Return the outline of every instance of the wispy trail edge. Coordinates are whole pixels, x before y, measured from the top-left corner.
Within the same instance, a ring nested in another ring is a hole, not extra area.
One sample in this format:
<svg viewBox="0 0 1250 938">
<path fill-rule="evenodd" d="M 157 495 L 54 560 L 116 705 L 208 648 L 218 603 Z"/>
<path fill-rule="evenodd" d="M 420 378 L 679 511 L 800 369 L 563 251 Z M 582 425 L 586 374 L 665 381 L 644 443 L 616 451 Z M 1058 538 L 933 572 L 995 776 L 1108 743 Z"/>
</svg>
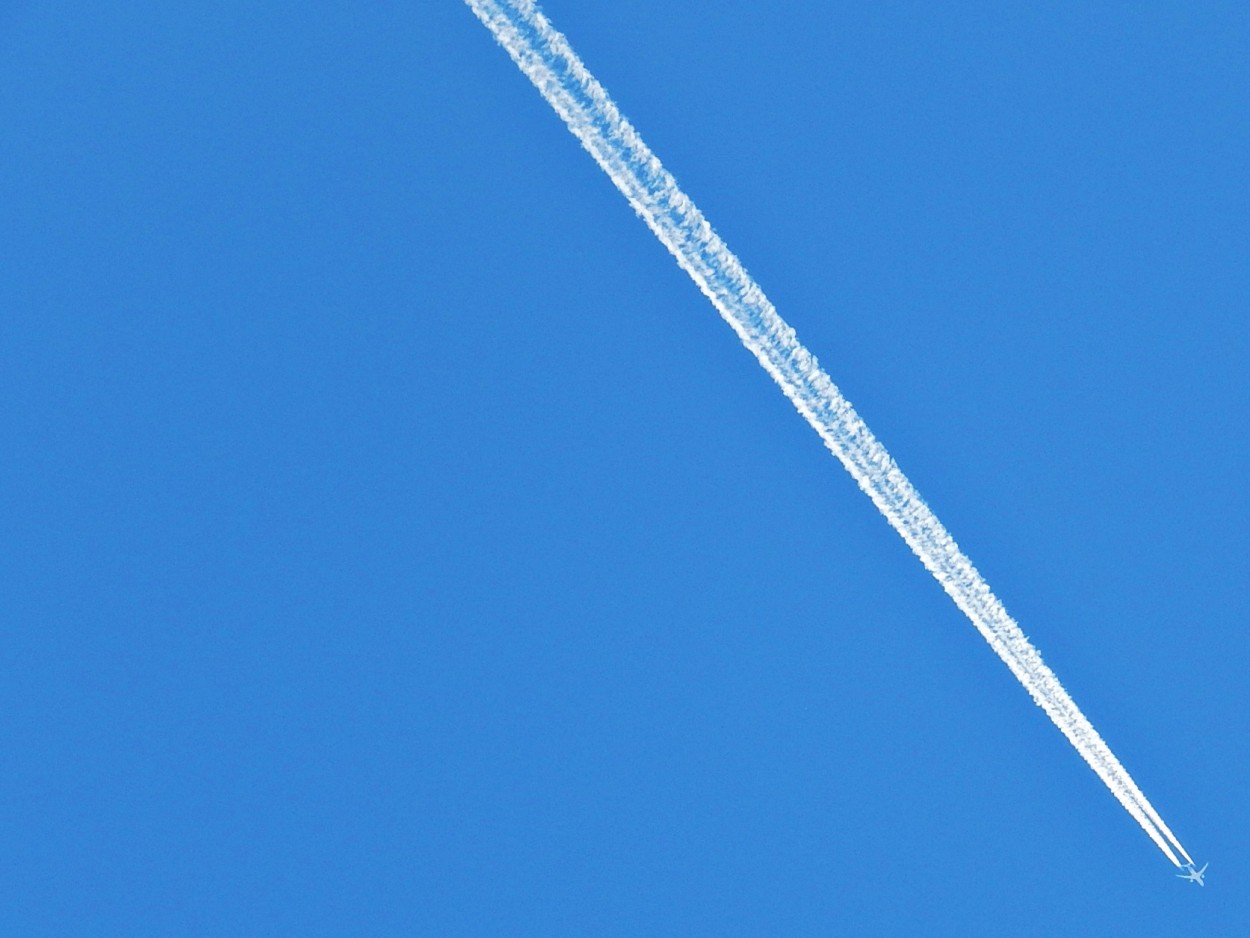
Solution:
<svg viewBox="0 0 1250 938">
<path fill-rule="evenodd" d="M 682 191 L 568 44 L 531 0 L 465 0 L 470 7 L 703 292 L 864 491 L 1040 706 L 1157 846 L 1179 868 L 1176 851 L 1189 862 L 1190 857 L 979 574 L 886 451 L 696 207 Z"/>
</svg>

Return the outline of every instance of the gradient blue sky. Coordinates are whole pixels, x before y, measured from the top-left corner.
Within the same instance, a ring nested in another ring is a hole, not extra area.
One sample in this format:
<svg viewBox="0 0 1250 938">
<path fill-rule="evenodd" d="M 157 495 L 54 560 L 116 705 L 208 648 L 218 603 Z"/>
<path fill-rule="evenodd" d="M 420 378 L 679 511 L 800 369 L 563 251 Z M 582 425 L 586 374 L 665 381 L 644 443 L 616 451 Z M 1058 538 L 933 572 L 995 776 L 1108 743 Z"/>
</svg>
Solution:
<svg viewBox="0 0 1250 938">
<path fill-rule="evenodd" d="M 552 1 L 544 7 L 919 486 L 1196 859 L 1213 863 L 1205 891 L 1174 881 L 1170 866 L 1025 694 L 460 2 L 143 4 L 113 0 L 0 7 L 0 189 L 7 235 L 0 257 L 0 492 L 5 650 L 0 678 L 0 930 L 7 934 L 1238 935 L 1250 920 L 1247 427 L 1250 19 L 1244 4 L 802 4 Z"/>
</svg>

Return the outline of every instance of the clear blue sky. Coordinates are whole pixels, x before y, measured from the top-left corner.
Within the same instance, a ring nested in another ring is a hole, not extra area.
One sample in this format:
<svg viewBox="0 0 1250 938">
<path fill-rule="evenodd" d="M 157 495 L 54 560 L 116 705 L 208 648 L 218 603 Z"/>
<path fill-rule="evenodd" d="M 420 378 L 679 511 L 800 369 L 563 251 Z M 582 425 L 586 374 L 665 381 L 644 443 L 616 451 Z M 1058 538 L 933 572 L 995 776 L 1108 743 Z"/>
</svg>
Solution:
<svg viewBox="0 0 1250 938">
<path fill-rule="evenodd" d="M 0 657 L 0 933 L 16 935 L 1115 935 L 1243 935 L 1250 920 L 1248 545 L 1250 17 L 1244 4 L 801 4 L 550 1 L 547 11 L 918 485 L 1195 858 L 1212 863 L 1206 890 L 1187 886 L 1046 720 L 459 0 L 373 3 L 6 3 L 0 11 L 0 205 L 0 386 L 3 651 Z"/>
</svg>

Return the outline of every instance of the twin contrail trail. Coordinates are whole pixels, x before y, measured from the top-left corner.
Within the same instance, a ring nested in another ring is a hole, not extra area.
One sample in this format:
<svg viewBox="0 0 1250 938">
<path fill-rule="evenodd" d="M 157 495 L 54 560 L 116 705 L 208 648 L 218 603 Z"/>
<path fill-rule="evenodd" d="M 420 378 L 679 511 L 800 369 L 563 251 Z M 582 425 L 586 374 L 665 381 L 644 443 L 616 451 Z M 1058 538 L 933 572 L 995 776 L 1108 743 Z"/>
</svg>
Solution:
<svg viewBox="0 0 1250 938">
<path fill-rule="evenodd" d="M 886 451 L 696 207 L 683 192 L 570 47 L 531 0 L 465 0 L 471 8 L 711 302 L 890 523 L 1040 706 L 1157 846 L 1177 866 L 1191 858 L 979 574 Z"/>
</svg>

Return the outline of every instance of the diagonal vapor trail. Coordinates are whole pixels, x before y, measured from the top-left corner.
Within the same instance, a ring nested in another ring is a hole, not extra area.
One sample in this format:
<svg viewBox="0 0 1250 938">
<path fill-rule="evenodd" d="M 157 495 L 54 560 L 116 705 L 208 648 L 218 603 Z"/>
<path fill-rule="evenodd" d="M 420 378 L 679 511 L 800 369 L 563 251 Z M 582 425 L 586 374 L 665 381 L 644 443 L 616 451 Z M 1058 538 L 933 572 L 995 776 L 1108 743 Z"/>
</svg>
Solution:
<svg viewBox="0 0 1250 938">
<path fill-rule="evenodd" d="M 1133 818 L 1174 865 L 1181 866 L 1177 852 L 1189 863 L 1191 858 L 974 567 L 880 443 L 690 199 L 682 191 L 559 32 L 554 29 L 532 0 L 465 0 L 469 6 L 702 291 L 890 523 L 1030 694 Z"/>
</svg>

